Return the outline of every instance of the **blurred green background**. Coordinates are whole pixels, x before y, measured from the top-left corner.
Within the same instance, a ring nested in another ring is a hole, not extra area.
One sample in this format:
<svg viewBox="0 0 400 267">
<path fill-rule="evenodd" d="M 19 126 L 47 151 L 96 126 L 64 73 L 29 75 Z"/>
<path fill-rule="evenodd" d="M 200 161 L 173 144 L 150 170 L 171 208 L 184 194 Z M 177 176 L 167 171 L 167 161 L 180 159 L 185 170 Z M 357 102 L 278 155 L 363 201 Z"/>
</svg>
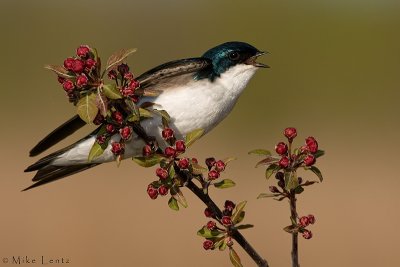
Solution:
<svg viewBox="0 0 400 267">
<path fill-rule="evenodd" d="M 0 164 L 2 169 L 0 183 L 0 259 L 18 256 L 53 259 L 69 258 L 69 266 L 230 266 L 227 252 L 203 251 L 201 238 L 195 233 L 207 220 L 203 215 L 204 205 L 185 190 L 190 207 L 177 213 L 168 208 L 166 198 L 151 201 L 146 194 L 146 185 L 155 179 L 154 169 L 142 169 L 126 160 L 119 169 L 113 164 L 107 164 L 64 180 L 24 193 L 19 191 L 29 185 L 32 175 L 23 173 L 24 168 L 36 160 L 28 157 L 28 150 L 52 129 L 74 114 L 74 108 L 66 101 L 64 93 L 53 74 L 43 69 L 44 64 L 59 64 L 81 44 L 88 44 L 96 47 L 104 60 L 113 52 L 122 48 L 137 47 L 139 51 L 127 60 L 137 74 L 169 60 L 198 56 L 208 49 L 222 42 L 234 40 L 244 41 L 270 53 L 261 60 L 272 67 L 257 73 L 243 94 L 231 115 L 212 132 L 195 144 L 188 154 L 199 158 L 235 156 L 239 159 L 230 165 L 223 177 L 237 181 L 237 188 L 211 193 L 219 204 L 228 198 L 235 201 L 248 200 L 246 222 L 257 226 L 243 233 L 259 252 L 269 260 L 271 266 L 290 266 L 290 236 L 281 229 L 290 223 L 288 204 L 267 199 L 255 200 L 258 193 L 266 191 L 272 181 L 265 181 L 263 168 L 254 169 L 258 157 L 246 155 L 249 150 L 260 147 L 272 149 L 277 142 L 283 140 L 282 131 L 287 126 L 298 127 L 298 146 L 309 135 L 315 136 L 327 154 L 317 162 L 325 177 L 325 182 L 307 189 L 299 198 L 299 214 L 315 214 L 318 223 L 310 228 L 315 235 L 310 241 L 300 239 L 300 261 L 302 266 L 400 266 L 398 224 L 400 203 L 398 165 L 399 136 L 400 36 L 400 2 L 387 0 L 287 1 L 52 1 L 34 1 L 4 0 L 0 2 L 1 52 L 0 74 L 2 87 L 0 111 L 2 115 Z M 245 266 L 255 266 L 243 250 L 237 249 Z M 56 148 L 67 145 L 91 129 L 84 129 Z"/>
</svg>

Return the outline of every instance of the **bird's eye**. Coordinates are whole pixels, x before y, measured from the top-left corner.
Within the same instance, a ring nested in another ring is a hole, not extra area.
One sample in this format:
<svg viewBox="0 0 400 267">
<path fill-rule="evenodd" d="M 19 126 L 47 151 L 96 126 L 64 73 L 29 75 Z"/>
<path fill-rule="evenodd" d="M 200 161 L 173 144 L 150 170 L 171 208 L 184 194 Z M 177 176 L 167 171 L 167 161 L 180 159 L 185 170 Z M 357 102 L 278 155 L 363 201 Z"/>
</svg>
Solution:
<svg viewBox="0 0 400 267">
<path fill-rule="evenodd" d="M 230 52 L 228 55 L 229 59 L 234 61 L 238 60 L 240 56 L 239 53 L 235 52 Z"/>
</svg>

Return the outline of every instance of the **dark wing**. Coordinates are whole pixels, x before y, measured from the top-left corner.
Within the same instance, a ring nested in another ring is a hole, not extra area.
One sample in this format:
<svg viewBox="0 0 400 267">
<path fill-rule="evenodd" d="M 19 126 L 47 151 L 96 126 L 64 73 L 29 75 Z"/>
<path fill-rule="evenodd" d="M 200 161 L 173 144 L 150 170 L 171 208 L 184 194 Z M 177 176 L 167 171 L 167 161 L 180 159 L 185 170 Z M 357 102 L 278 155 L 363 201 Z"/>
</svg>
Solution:
<svg viewBox="0 0 400 267">
<path fill-rule="evenodd" d="M 206 58 L 188 58 L 190 59 L 185 59 L 168 62 L 150 70 L 137 77 L 137 79 L 140 83 L 142 89 L 145 89 L 164 80 L 181 75 L 198 72 L 199 74 L 206 73 L 212 69 L 212 61 Z M 79 116 L 76 115 L 57 128 L 41 140 L 29 153 L 30 156 L 34 156 L 38 155 L 59 142 L 72 134 L 87 124 L 81 120 Z"/>
</svg>

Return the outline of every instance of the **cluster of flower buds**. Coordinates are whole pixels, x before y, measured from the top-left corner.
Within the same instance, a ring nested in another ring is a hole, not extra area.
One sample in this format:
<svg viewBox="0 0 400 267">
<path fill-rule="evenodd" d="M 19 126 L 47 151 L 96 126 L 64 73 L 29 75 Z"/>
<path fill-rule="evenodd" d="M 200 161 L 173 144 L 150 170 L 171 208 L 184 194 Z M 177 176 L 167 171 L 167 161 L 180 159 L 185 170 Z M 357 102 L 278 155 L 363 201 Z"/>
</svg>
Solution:
<svg viewBox="0 0 400 267">
<path fill-rule="evenodd" d="M 211 157 L 206 159 L 205 162 L 207 166 L 209 171 L 208 174 L 208 180 L 211 181 L 218 179 L 220 177 L 220 173 L 224 171 L 226 166 L 225 162 L 221 160 L 218 160 L 218 162 L 215 158 Z"/>
<path fill-rule="evenodd" d="M 128 65 L 123 63 L 112 69 L 108 72 L 108 78 L 115 81 L 122 96 L 130 98 L 133 102 L 137 103 L 139 99 L 139 95 L 136 94 L 136 90 L 140 87 L 140 82 L 135 79 L 133 74 L 130 70 Z"/>
<path fill-rule="evenodd" d="M 88 88 L 86 87 L 91 87 L 96 80 L 98 74 L 96 70 L 97 63 L 97 59 L 95 54 L 89 46 L 85 45 L 82 45 L 77 48 L 75 56 L 65 59 L 63 66 L 67 73 L 69 78 L 60 76 L 58 76 L 58 80 L 69 97 L 70 101 L 73 102 L 79 99 L 80 91 Z"/>
<path fill-rule="evenodd" d="M 229 235 L 228 228 L 233 225 L 232 216 L 233 211 L 236 206 L 232 201 L 226 200 L 224 205 L 224 209 L 222 212 L 222 217 L 220 223 L 222 227 L 218 227 L 217 221 L 211 220 L 207 222 L 203 228 L 213 231 L 214 235 L 220 235 L 220 236 L 224 235 L 223 240 L 216 245 L 217 241 L 212 239 L 207 238 L 203 243 L 203 248 L 206 250 L 212 250 L 220 246 L 224 242 L 230 248 L 233 244 L 232 238 Z M 204 212 L 205 216 L 211 218 L 216 218 L 210 208 L 206 208 Z"/>
<path fill-rule="evenodd" d="M 299 232 L 301 232 L 303 237 L 306 239 L 311 239 L 313 235 L 311 231 L 305 228 L 311 224 L 313 224 L 315 223 L 315 219 L 314 215 L 309 214 L 311 215 L 299 217 L 299 221 L 298 225 L 299 229 Z"/>
<path fill-rule="evenodd" d="M 284 136 L 288 139 L 289 145 L 284 142 L 280 142 L 275 146 L 275 150 L 281 157 L 278 163 L 280 167 L 284 169 L 289 168 L 300 166 L 311 166 L 315 164 L 316 160 L 315 154 L 318 150 L 318 143 L 314 137 L 310 137 L 306 138 L 305 145 L 298 149 L 294 150 L 294 153 L 289 155 L 290 151 L 289 147 L 292 144 L 293 140 L 297 135 L 297 131 L 294 127 L 289 127 L 284 130 Z"/>
</svg>

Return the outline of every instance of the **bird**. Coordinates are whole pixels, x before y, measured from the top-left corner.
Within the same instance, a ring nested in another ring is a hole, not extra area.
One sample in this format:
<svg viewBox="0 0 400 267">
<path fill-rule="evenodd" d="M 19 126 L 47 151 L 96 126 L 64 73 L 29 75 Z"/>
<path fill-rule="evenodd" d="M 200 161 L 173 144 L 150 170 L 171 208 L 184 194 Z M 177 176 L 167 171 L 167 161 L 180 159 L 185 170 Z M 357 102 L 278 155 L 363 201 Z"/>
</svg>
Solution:
<svg viewBox="0 0 400 267">
<path fill-rule="evenodd" d="M 137 77 L 141 87 L 161 92 L 158 96 L 148 96 L 141 98 L 138 104 L 149 102 L 154 103 L 160 109 L 166 110 L 171 118 L 169 127 L 173 129 L 177 139 L 183 139 L 185 135 L 197 129 L 203 129 L 205 134 L 209 132 L 224 119 L 232 110 L 241 94 L 257 70 L 261 68 L 266 68 L 270 66 L 256 61 L 258 57 L 266 53 L 245 42 L 231 41 L 219 45 L 208 50 L 200 57 L 183 59 L 167 62 L 148 71 Z M 43 185 L 105 163 L 115 160 L 115 155 L 111 152 L 110 145 L 113 140 L 118 140 L 116 135 L 112 136 L 109 145 L 102 155 L 88 163 L 89 152 L 96 139 L 96 135 L 101 127 L 74 143 L 42 158 L 25 169 L 25 172 L 37 171 L 32 180 L 35 183 L 21 191 L 25 191 Z M 37 156 L 87 124 L 76 115 L 57 128 L 40 141 L 30 152 L 30 156 Z M 161 145 L 163 141 L 161 134 L 162 128 L 161 115 L 142 121 L 142 126 L 147 135 L 154 137 Z M 124 158 L 141 156 L 145 142 L 136 134 L 131 140 L 125 144 Z"/>
</svg>

